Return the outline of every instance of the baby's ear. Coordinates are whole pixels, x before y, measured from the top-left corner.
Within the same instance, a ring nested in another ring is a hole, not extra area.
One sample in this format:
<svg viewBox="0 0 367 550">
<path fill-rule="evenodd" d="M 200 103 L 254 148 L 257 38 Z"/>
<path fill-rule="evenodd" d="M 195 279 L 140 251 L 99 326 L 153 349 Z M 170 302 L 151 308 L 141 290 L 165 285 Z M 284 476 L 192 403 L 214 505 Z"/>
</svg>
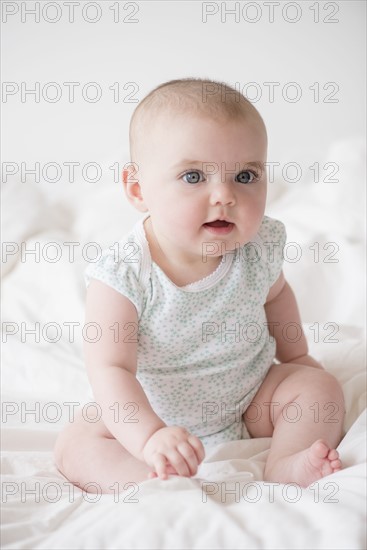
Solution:
<svg viewBox="0 0 367 550">
<path fill-rule="evenodd" d="M 133 162 L 128 162 L 130 163 L 126 163 L 123 167 L 122 174 L 122 180 L 123 184 L 134 183 L 139 183 L 138 176 L 137 178 L 138 170 L 138 166 L 137 164 Z"/>
<path fill-rule="evenodd" d="M 148 211 L 147 205 L 146 207 L 144 200 L 142 195 L 141 188 L 138 177 L 138 166 L 135 162 L 131 162 L 124 165 L 122 172 L 122 180 L 125 192 L 128 199 L 131 204 L 138 210 L 142 212 Z"/>
</svg>

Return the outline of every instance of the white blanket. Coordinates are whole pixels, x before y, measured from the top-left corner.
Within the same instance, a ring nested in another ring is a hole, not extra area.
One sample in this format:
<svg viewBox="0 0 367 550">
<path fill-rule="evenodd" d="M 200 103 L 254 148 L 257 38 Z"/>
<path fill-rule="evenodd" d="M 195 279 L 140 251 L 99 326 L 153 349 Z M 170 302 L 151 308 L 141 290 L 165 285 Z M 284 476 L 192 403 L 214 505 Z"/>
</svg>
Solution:
<svg viewBox="0 0 367 550">
<path fill-rule="evenodd" d="M 85 404 L 88 400 L 88 386 L 82 358 L 82 337 L 85 292 L 82 274 L 87 264 L 85 244 L 93 240 L 103 248 L 116 241 L 139 216 L 127 206 L 120 186 L 69 186 L 52 201 L 40 185 L 8 183 L 3 189 L 4 215 L 3 238 L 7 262 L 3 264 L 3 380 L 2 535 L 3 548 L 24 549 L 221 548 L 282 549 L 365 549 L 365 468 L 366 458 L 365 419 L 364 262 L 365 252 L 363 215 L 361 209 L 365 184 L 363 152 L 360 142 L 334 144 L 329 158 L 342 158 L 346 172 L 332 192 L 315 184 L 290 188 L 278 182 L 269 191 L 268 215 L 282 219 L 286 224 L 289 242 L 297 242 L 303 251 L 299 262 L 285 262 L 284 271 L 297 296 L 311 354 L 341 381 L 346 401 L 345 435 L 338 448 L 345 468 L 303 490 L 293 484 L 283 485 L 262 482 L 262 474 L 270 443 L 269 438 L 231 442 L 212 448 L 194 479 L 171 477 L 168 481 L 150 480 L 115 495 L 88 495 L 72 485 L 57 471 L 53 462 L 52 449 L 57 434 L 68 419 L 72 404 Z M 357 189 L 343 193 L 352 174 Z M 39 250 L 39 258 L 24 254 L 25 248 Z M 334 262 L 325 261 L 326 255 L 337 250 Z M 315 257 L 315 242 L 319 245 L 320 258 Z M 75 259 L 68 257 L 74 242 Z M 337 248 L 323 248 L 328 243 L 336 243 Z M 58 262 L 50 261 L 61 250 Z"/>
</svg>

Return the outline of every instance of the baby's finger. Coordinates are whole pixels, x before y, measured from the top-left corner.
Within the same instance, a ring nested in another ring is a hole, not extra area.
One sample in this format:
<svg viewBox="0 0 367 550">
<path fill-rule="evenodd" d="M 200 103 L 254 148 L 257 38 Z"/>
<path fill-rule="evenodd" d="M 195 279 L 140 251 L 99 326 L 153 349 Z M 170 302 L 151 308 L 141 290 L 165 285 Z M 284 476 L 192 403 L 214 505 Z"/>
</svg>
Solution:
<svg viewBox="0 0 367 550">
<path fill-rule="evenodd" d="M 166 472 L 166 459 L 163 454 L 158 453 L 157 452 L 152 460 L 153 464 L 153 465 L 158 477 L 161 479 L 167 479 L 168 476 Z"/>
<path fill-rule="evenodd" d="M 166 473 L 169 475 L 178 475 L 178 474 L 174 467 L 170 464 L 166 465 Z"/>
<path fill-rule="evenodd" d="M 191 435 L 188 438 L 188 440 L 189 444 L 193 447 L 196 453 L 199 465 L 204 459 L 205 457 L 205 449 L 202 442 L 201 441 L 198 437 Z"/>
<path fill-rule="evenodd" d="M 194 448 L 186 441 L 182 441 L 177 445 L 177 449 L 185 460 L 190 472 L 190 476 L 196 474 L 198 465 L 198 460 L 196 452 Z"/>
<path fill-rule="evenodd" d="M 181 476 L 187 477 L 191 476 L 189 467 L 185 459 L 181 454 L 180 452 L 174 449 L 171 450 L 171 451 L 167 453 L 167 458 L 172 466 L 174 467 L 177 473 Z"/>
<path fill-rule="evenodd" d="M 171 475 L 178 475 L 176 471 L 170 464 L 168 466 L 166 463 L 166 474 Z M 156 472 L 152 471 L 150 472 L 148 472 L 147 478 L 149 479 L 153 479 L 158 477 L 158 475 Z"/>
</svg>

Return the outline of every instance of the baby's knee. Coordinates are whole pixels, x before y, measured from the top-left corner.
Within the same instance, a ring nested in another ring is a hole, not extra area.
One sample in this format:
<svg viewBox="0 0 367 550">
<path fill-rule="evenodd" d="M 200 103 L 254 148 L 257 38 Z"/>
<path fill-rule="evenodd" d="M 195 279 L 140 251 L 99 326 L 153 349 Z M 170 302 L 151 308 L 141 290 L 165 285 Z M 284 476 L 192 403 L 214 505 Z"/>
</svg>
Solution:
<svg viewBox="0 0 367 550">
<path fill-rule="evenodd" d="M 341 394 L 339 395 L 343 396 L 343 394 L 341 386 L 339 382 L 335 376 L 329 372 L 325 371 L 320 371 L 320 382 L 325 390 L 330 391 L 334 393 Z"/>
<path fill-rule="evenodd" d="M 322 369 L 318 369 L 310 367 L 305 367 L 287 376 L 279 385 L 275 390 L 271 401 L 285 406 L 290 402 L 295 402 L 299 404 L 308 404 L 306 408 L 312 410 L 312 406 L 320 407 L 324 410 L 332 407 L 338 414 L 338 422 L 345 414 L 345 407 L 343 391 L 337 379 L 330 373 Z"/>
<path fill-rule="evenodd" d="M 343 392 L 339 382 L 333 374 L 325 370 L 309 367 L 305 367 L 305 369 L 301 370 L 290 377 L 290 383 L 294 385 L 301 394 L 309 392 L 313 395 L 317 393 L 322 393 L 326 398 L 329 397 L 334 399 L 343 400 Z"/>
</svg>

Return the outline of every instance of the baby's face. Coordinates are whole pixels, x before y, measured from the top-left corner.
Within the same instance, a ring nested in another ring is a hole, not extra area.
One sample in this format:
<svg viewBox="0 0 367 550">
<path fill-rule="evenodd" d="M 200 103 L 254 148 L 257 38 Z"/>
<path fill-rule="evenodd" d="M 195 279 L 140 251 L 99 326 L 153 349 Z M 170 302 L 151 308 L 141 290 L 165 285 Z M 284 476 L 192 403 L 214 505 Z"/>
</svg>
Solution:
<svg viewBox="0 0 367 550">
<path fill-rule="evenodd" d="M 152 227 L 159 242 L 165 243 L 167 249 L 172 246 L 181 253 L 186 253 L 188 261 L 193 261 L 207 251 L 208 256 L 219 256 L 248 242 L 256 235 L 264 215 L 267 185 L 265 167 L 267 147 L 267 138 L 261 122 L 252 115 L 245 121 L 216 122 L 211 119 L 189 115 L 183 116 L 165 113 L 147 131 L 148 137 L 139 144 L 138 154 L 139 180 L 144 203 L 150 214 Z M 226 227 L 216 228 L 205 224 L 221 218 L 231 223 Z"/>
</svg>

